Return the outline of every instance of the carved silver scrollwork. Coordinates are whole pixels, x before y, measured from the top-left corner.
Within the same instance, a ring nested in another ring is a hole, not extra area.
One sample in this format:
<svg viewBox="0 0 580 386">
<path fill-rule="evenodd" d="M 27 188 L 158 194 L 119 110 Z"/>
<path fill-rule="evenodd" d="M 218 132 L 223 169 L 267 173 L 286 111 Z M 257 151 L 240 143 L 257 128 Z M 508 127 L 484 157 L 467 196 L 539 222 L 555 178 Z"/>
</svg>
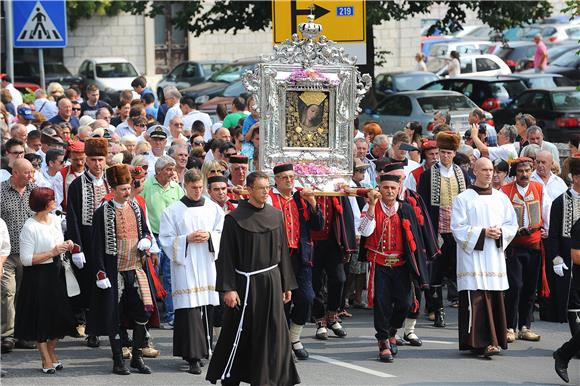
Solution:
<svg viewBox="0 0 580 386">
<path fill-rule="evenodd" d="M 352 135 L 353 121 L 361 110 L 358 105 L 371 86 L 371 77 L 367 74 L 361 75 L 355 66 L 357 59 L 348 55 L 342 47 L 321 34 L 323 28 L 314 22 L 314 18 L 310 17 L 307 23 L 300 24 L 298 28 L 303 38 L 295 34 L 280 44 L 274 46 L 272 55 L 262 55 L 262 61 L 254 71 L 248 71 L 242 75 L 242 82 L 248 91 L 254 95 L 261 118 L 261 142 L 259 156 L 260 169 L 270 174 L 273 167 L 280 163 L 286 162 L 325 165 L 332 167 L 332 174 L 303 176 L 305 180 L 320 185 L 324 180 L 333 181 L 339 178 L 348 178 L 352 172 Z M 288 111 L 296 111 L 294 105 L 288 108 L 287 103 L 293 103 L 289 96 L 293 93 L 307 91 L 322 92 L 328 95 L 328 147 L 321 148 L 311 147 L 290 147 L 286 141 L 289 132 L 296 137 L 296 121 Z"/>
</svg>

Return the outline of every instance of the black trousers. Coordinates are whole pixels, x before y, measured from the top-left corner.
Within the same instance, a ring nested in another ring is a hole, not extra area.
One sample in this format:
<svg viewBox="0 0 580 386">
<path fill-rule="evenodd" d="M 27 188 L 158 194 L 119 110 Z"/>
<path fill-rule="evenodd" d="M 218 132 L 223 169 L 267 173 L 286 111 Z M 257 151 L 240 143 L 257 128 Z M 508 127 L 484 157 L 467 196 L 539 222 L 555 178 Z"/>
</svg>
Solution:
<svg viewBox="0 0 580 386">
<path fill-rule="evenodd" d="M 577 331 L 570 340 L 564 343 L 559 349 L 560 354 L 564 359 L 569 360 L 580 351 L 580 331 Z"/>
<path fill-rule="evenodd" d="M 302 265 L 294 271 L 298 288 L 292 291 L 292 306 L 289 319 L 297 325 L 303 325 L 309 321 L 315 296 L 312 281 L 312 267 L 304 265 Z"/>
<path fill-rule="evenodd" d="M 335 312 L 339 309 L 346 280 L 346 276 L 339 246 L 333 237 L 328 240 L 324 240 L 316 241 L 314 247 L 314 255 L 313 260 L 314 264 L 313 271 L 313 280 L 312 280 L 315 296 L 312 309 L 312 314 L 315 319 L 320 319 L 324 317 L 327 311 Z M 324 278 L 326 274 L 327 291 L 325 297 L 324 290 Z"/>
<path fill-rule="evenodd" d="M 374 282 L 374 325 L 376 332 L 376 338 L 379 340 L 387 339 L 395 334 L 397 329 L 402 327 L 405 318 L 412 304 L 412 285 L 408 268 L 405 266 L 394 268 L 385 267 L 377 264 L 375 267 Z"/>
<path fill-rule="evenodd" d="M 506 309 L 507 327 L 515 330 L 516 328 L 520 329 L 524 326 L 528 328 L 530 327 L 538 279 L 541 267 L 541 258 L 540 251 L 517 246 L 511 246 L 506 249 L 506 263 L 509 287 L 505 292 L 505 301 Z"/>
<path fill-rule="evenodd" d="M 446 234 L 441 234 L 443 241 L 441 248 L 441 255 L 436 258 L 435 260 L 430 263 L 430 280 L 431 286 L 441 286 L 443 282 L 444 277 L 447 277 L 451 282 L 456 283 L 457 247 L 456 241 L 451 233 Z"/>
<path fill-rule="evenodd" d="M 145 311 L 143 303 L 139 294 L 139 288 L 135 286 L 137 280 L 134 269 L 130 271 L 120 272 L 124 282 L 124 286 L 119 304 L 119 314 L 123 318 L 140 324 L 144 324 L 148 322 L 150 315 L 151 314 Z"/>
</svg>

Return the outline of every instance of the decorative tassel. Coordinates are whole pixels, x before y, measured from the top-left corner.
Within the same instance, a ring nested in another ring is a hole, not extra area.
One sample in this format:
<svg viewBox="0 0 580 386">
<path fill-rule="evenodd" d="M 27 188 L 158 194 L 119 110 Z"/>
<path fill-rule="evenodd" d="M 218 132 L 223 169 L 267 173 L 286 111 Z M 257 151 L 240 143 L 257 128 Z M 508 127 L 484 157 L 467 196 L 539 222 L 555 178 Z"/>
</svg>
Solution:
<svg viewBox="0 0 580 386">
<path fill-rule="evenodd" d="M 370 262 L 370 267 L 369 278 L 367 286 L 367 303 L 369 308 L 373 308 L 374 304 L 374 282 L 375 268 L 375 264 L 374 262 Z"/>
<path fill-rule="evenodd" d="M 542 284 L 541 289 L 539 293 L 539 296 L 545 298 L 549 298 L 550 294 L 550 290 L 546 274 L 546 258 L 544 245 L 543 241 L 540 242 L 541 262 L 541 268 Z"/>
<path fill-rule="evenodd" d="M 161 282 L 153 266 L 152 262 L 153 261 L 149 258 L 146 259 L 148 266 L 149 272 L 152 279 L 156 294 L 157 299 L 160 300 L 164 298 L 168 295 Z"/>
</svg>

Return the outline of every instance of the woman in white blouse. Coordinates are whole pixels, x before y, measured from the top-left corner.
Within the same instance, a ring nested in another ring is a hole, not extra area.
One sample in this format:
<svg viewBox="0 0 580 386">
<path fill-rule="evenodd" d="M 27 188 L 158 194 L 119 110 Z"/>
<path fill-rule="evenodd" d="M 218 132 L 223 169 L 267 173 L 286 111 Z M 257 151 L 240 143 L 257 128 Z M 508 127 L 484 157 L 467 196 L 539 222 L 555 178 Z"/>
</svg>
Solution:
<svg viewBox="0 0 580 386">
<path fill-rule="evenodd" d="M 20 235 L 20 256 L 23 267 L 23 277 L 19 292 L 16 311 L 15 334 L 16 339 L 36 341 L 42 360 L 42 371 L 46 374 L 52 374 L 63 368 L 55 352 L 57 340 L 70 333 L 74 325 L 74 320 L 67 295 L 63 269 L 61 262 L 62 254 L 73 249 L 74 243 L 70 240 L 64 241 L 60 223 L 57 217 L 50 213 L 56 208 L 55 194 L 51 188 L 34 188 L 30 194 L 29 205 L 36 214 L 25 222 Z"/>
<path fill-rule="evenodd" d="M 448 73 L 449 77 L 455 77 L 461 74 L 460 62 L 459 60 L 460 56 L 457 51 L 451 51 L 450 54 L 451 60 L 448 65 Z"/>
</svg>

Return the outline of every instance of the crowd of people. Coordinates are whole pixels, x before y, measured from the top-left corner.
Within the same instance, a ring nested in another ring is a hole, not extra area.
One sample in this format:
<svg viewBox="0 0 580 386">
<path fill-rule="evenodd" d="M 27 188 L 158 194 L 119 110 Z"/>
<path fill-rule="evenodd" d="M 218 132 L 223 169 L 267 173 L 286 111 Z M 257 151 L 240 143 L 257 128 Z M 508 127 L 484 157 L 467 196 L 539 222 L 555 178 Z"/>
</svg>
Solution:
<svg viewBox="0 0 580 386">
<path fill-rule="evenodd" d="M 114 108 L 100 99 L 98 88 L 88 85 L 83 101 L 79 91 L 54 84 L 35 93 L 35 103 L 20 102 L 15 88 L 3 87 L 2 158 L 0 205 L 0 257 L 2 262 L 1 345 L 4 355 L 16 348 L 39 349 L 43 374 L 54 374 L 64 368 L 55 348 L 63 336 L 85 338 L 88 347 L 100 347 L 100 337 L 109 337 L 115 374 L 152 373 L 143 358 L 158 357 L 149 329 L 173 329 L 173 355 L 186 361 L 192 374 L 200 374 L 204 359 L 210 358 L 206 378 L 209 382 L 290 385 L 300 382 L 294 359 L 305 360 L 310 356 L 301 341 L 304 324 L 316 323 L 315 339 L 347 338 L 346 324 L 353 308 L 372 308 L 379 360 L 392 363 L 402 345 L 422 346 L 415 322 L 424 314 L 438 328 L 446 328 L 446 306 L 459 309 L 459 348 L 484 356 L 496 355 L 518 340 L 537 341 L 542 338 L 532 327 L 535 306 L 542 320 L 568 323 L 574 339 L 555 352 L 556 372 L 567 381 L 567 362 L 577 353 L 580 334 L 580 262 L 578 251 L 580 207 L 580 135 L 570 136 L 570 156 L 561 162 L 557 147 L 545 140 L 533 116 L 520 113 L 512 124 L 496 129 L 485 121 L 485 113 L 477 108 L 469 114 L 470 128 L 460 136 L 446 111 L 435 112 L 431 133 L 414 121 L 392 135 L 384 134 L 378 122 L 354 123 L 352 177 L 335 196 L 321 195 L 299 184 L 292 162 L 274 166 L 273 180 L 259 169 L 260 117 L 252 98 L 236 97 L 231 106 L 217 105 L 217 121 L 199 110 L 194 100 L 171 87 L 164 89 L 164 103 L 157 101 L 143 77 L 137 77 Z"/>
</svg>

